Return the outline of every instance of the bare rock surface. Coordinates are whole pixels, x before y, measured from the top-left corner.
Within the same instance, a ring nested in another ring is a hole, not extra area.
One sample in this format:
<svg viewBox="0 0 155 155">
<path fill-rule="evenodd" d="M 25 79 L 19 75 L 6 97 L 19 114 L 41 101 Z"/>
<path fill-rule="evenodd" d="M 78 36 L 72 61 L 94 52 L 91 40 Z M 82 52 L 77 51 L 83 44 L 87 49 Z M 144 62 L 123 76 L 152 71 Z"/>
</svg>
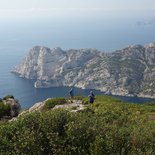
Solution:
<svg viewBox="0 0 155 155">
<path fill-rule="evenodd" d="M 151 43 L 145 46 L 139 45 L 135 45 L 129 46 L 123 49 L 110 53 L 106 53 L 99 51 L 95 49 L 77 49 L 63 50 L 60 48 L 55 48 L 51 49 L 46 47 L 38 46 L 33 47 L 20 65 L 15 67 L 14 72 L 18 74 L 21 77 L 35 80 L 34 86 L 37 88 L 58 87 L 61 86 L 72 86 L 89 89 L 97 89 L 109 94 L 127 96 L 134 96 L 155 98 L 155 79 L 154 81 L 155 73 L 155 43 Z"/>
<path fill-rule="evenodd" d="M 83 105 L 81 100 L 71 100 L 73 101 L 69 101 L 69 103 L 61 105 L 56 105 L 53 109 L 53 110 L 56 109 L 63 109 L 67 110 L 70 109 L 72 113 L 73 112 L 77 112 L 83 110 L 85 106 Z"/>
<path fill-rule="evenodd" d="M 82 101 L 80 100 L 68 100 L 66 104 L 61 105 L 57 105 L 52 108 L 51 110 L 59 109 L 63 109 L 68 110 L 72 112 L 79 112 L 83 110 L 86 106 L 82 104 Z M 36 103 L 31 107 L 29 109 L 25 110 L 21 113 L 20 112 L 19 116 L 34 112 L 41 112 L 41 111 L 45 104 L 49 99 L 46 100 L 41 102 Z"/>
</svg>

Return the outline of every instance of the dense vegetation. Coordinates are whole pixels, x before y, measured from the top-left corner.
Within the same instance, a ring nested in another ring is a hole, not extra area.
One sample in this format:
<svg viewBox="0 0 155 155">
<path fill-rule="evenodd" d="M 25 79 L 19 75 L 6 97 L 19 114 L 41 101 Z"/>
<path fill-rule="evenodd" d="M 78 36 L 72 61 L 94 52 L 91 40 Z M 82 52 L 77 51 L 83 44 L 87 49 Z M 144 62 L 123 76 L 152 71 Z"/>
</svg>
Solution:
<svg viewBox="0 0 155 155">
<path fill-rule="evenodd" d="M 11 106 L 8 104 L 4 104 L 3 100 L 0 100 L 0 119 L 4 116 L 10 116 L 11 110 Z"/>
<path fill-rule="evenodd" d="M 143 154 L 155 154 L 155 105 L 153 104 L 137 105 L 139 104 L 130 104 L 124 103 L 119 100 L 110 97 L 104 96 L 97 96 L 94 104 L 89 105 L 81 112 L 77 113 L 64 110 L 48 110 L 43 112 L 39 112 L 31 113 L 20 117 L 15 121 L 9 122 L 1 122 L 0 127 L 0 154 L 27 154 L 37 155 L 44 154 L 67 155 L 95 155 L 130 154 L 140 155 Z"/>
<path fill-rule="evenodd" d="M 46 101 L 44 106 L 43 109 L 44 110 L 49 110 L 55 106 L 58 105 L 62 105 L 66 103 L 67 102 L 65 98 L 52 98 Z"/>
</svg>

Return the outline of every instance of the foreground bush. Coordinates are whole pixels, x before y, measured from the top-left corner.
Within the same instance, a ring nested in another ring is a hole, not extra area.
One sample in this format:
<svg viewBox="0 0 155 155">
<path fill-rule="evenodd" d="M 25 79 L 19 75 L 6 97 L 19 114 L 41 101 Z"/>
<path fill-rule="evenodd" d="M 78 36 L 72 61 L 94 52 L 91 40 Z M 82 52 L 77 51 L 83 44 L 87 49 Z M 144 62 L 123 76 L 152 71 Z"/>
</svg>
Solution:
<svg viewBox="0 0 155 155">
<path fill-rule="evenodd" d="M 12 107 L 8 104 L 4 104 L 4 102 L 2 101 L 0 101 L 0 119 L 4 116 L 10 116 L 11 108 Z"/>
<path fill-rule="evenodd" d="M 48 110 L 52 108 L 57 105 L 61 105 L 66 103 L 67 102 L 65 98 L 53 98 L 48 100 L 47 100 L 43 108 L 44 110 Z"/>
<path fill-rule="evenodd" d="M 9 123 L 0 124 L 0 154 L 7 154 L 5 155 L 14 154 L 30 154 L 34 155 L 39 154 L 72 155 L 108 155 L 121 154 L 128 155 L 155 154 L 155 119 L 149 119 L 150 116 L 154 116 L 155 106 L 145 105 L 135 105 L 123 103 L 119 100 L 108 97 L 98 96 L 94 104 L 88 105 L 88 109 L 80 113 L 75 113 L 63 110 L 54 110 L 46 112 L 40 113 L 33 113 L 22 116 L 16 121 Z"/>
</svg>

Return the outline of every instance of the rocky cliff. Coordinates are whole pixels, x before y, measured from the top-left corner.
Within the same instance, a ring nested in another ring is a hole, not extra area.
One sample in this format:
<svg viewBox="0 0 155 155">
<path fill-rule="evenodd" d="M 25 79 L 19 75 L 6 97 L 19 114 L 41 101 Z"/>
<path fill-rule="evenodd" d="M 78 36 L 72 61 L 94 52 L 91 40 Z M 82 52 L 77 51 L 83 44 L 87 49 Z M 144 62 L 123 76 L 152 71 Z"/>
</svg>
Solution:
<svg viewBox="0 0 155 155">
<path fill-rule="evenodd" d="M 51 48 L 37 46 L 31 49 L 27 56 L 20 65 L 16 66 L 13 72 L 17 73 L 21 77 L 29 79 L 35 79 L 36 81 L 34 85 L 37 88 L 45 87 L 44 88 L 50 87 L 61 86 L 73 86 L 83 88 L 91 88 L 98 89 L 108 94 L 122 95 L 126 96 L 130 96 L 135 95 L 143 97 L 155 97 L 155 46 L 155 42 L 145 46 L 139 45 L 130 46 L 121 50 L 118 50 L 112 53 L 108 53 L 101 52 L 95 49 L 81 49 L 77 50 L 73 49 L 67 50 L 63 50 L 60 48 L 49 49 Z"/>
</svg>

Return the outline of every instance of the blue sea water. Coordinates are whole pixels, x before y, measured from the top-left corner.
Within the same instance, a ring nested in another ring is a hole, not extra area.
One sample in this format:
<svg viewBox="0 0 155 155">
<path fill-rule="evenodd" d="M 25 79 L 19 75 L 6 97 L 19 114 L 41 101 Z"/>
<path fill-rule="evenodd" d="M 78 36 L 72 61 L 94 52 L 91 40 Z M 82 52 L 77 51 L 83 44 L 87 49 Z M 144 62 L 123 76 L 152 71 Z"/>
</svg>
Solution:
<svg viewBox="0 0 155 155">
<path fill-rule="evenodd" d="M 41 89 L 37 89 L 33 87 L 34 81 L 23 79 L 11 73 L 11 71 L 15 65 L 19 64 L 26 54 L 30 48 L 36 45 L 40 45 L 47 46 L 52 48 L 58 46 L 62 47 L 63 49 L 76 48 L 96 48 L 103 51 L 113 51 L 127 46 L 133 44 L 146 44 L 155 41 L 155 26 L 153 23 L 148 25 L 137 25 L 136 20 L 132 21 L 110 21 L 106 20 L 106 21 L 97 22 L 85 21 L 82 23 L 76 22 L 68 23 L 56 22 L 33 23 L 33 22 L 29 25 L 26 23 L 13 23 L 4 25 L 4 23 L 0 23 L 1 24 L 0 35 L 1 33 L 0 44 L 0 99 L 6 95 L 11 94 L 20 101 L 22 108 L 27 108 L 31 106 L 35 103 L 46 99 L 50 97 L 65 97 L 69 96 L 68 92 L 70 88 L 66 87 L 55 88 Z M 150 99 L 136 98 L 120 97 L 125 101 L 140 103 L 151 101 Z M 75 93 L 78 95 L 88 95 L 90 90 L 82 90 L 75 87 Z M 103 94 L 99 91 L 95 91 L 95 94 Z"/>
</svg>

